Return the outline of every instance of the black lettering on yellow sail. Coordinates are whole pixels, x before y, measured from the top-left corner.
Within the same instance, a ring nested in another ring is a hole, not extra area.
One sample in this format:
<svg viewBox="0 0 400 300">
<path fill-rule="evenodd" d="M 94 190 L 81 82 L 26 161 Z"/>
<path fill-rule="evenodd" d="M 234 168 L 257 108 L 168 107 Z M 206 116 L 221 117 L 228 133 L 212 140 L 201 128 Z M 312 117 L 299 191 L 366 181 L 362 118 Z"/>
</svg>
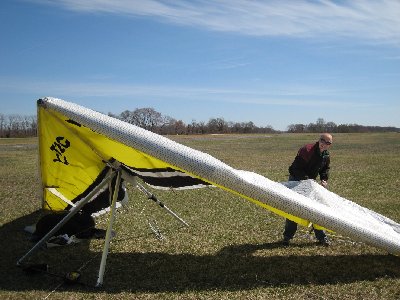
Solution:
<svg viewBox="0 0 400 300">
<path fill-rule="evenodd" d="M 68 165 L 69 164 L 67 158 L 65 154 L 66 149 L 70 147 L 71 144 L 69 140 L 61 136 L 57 136 L 59 137 L 56 137 L 56 141 L 50 146 L 50 150 L 55 152 L 56 158 L 52 160 L 55 162 L 60 162 L 66 165 Z"/>
</svg>

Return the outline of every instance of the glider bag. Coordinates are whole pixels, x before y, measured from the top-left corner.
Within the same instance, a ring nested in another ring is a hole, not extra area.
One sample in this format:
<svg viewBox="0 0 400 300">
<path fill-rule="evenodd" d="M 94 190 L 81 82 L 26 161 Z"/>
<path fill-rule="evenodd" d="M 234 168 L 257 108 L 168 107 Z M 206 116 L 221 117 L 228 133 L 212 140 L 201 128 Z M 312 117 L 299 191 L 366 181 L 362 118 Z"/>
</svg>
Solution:
<svg viewBox="0 0 400 300">
<path fill-rule="evenodd" d="M 91 215 L 83 212 L 78 212 L 55 233 L 54 236 L 67 235 L 70 237 L 74 236 L 79 239 L 83 239 L 92 238 L 95 233 L 95 224 L 94 220 Z M 69 213 L 65 211 L 60 212 L 48 214 L 42 217 L 36 224 L 36 229 L 32 236 L 32 241 L 38 241 L 42 238 L 54 227 Z"/>
</svg>

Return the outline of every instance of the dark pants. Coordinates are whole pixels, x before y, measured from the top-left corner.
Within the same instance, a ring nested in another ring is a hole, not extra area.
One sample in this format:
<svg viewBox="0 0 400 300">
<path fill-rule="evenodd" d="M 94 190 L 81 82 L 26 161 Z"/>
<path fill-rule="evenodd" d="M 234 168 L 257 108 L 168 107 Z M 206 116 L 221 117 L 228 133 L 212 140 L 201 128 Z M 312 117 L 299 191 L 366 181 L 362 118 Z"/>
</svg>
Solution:
<svg viewBox="0 0 400 300">
<path fill-rule="evenodd" d="M 285 240 L 289 240 L 293 238 L 297 230 L 297 223 L 292 221 L 288 219 L 286 219 L 285 228 L 283 235 Z M 318 241 L 323 241 L 326 236 L 325 232 L 322 230 L 318 230 L 314 228 L 314 232 L 316 237 Z"/>
<path fill-rule="evenodd" d="M 286 219 L 285 228 L 283 235 L 285 240 L 289 240 L 293 238 L 297 230 L 297 223 L 288 219 Z M 322 241 L 325 239 L 326 235 L 324 231 L 316 229 L 313 226 L 315 235 L 318 241 Z M 296 178 L 290 175 L 289 177 L 289 181 L 298 181 Z"/>
</svg>

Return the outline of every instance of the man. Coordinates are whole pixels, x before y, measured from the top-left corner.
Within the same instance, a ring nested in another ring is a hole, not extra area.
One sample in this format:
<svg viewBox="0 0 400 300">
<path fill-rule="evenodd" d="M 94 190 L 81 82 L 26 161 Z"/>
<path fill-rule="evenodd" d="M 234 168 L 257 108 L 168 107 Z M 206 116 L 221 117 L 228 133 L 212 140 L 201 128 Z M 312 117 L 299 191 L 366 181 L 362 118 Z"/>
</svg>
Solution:
<svg viewBox="0 0 400 300">
<path fill-rule="evenodd" d="M 329 177 L 330 162 L 330 158 L 328 150 L 332 144 L 332 135 L 328 133 L 323 133 L 315 144 L 308 144 L 300 148 L 292 164 L 289 168 L 289 181 L 297 181 L 309 179 L 316 179 L 318 175 L 322 186 L 326 188 L 328 184 L 327 182 Z M 296 223 L 286 218 L 285 229 L 283 235 L 284 237 L 282 243 L 287 246 L 289 242 L 294 236 L 297 230 L 297 223 Z M 320 230 L 314 228 L 314 232 L 317 239 L 317 244 L 327 246 L 329 246 L 330 242 L 324 231 Z"/>
</svg>

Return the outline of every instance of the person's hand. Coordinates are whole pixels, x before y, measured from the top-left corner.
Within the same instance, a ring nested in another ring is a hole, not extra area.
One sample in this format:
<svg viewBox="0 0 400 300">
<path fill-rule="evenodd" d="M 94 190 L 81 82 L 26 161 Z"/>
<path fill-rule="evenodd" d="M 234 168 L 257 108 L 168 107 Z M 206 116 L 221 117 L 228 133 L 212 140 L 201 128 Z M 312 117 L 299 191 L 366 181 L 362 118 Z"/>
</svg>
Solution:
<svg viewBox="0 0 400 300">
<path fill-rule="evenodd" d="M 321 180 L 321 185 L 325 188 L 327 188 L 328 184 L 329 183 L 325 180 Z"/>
</svg>

